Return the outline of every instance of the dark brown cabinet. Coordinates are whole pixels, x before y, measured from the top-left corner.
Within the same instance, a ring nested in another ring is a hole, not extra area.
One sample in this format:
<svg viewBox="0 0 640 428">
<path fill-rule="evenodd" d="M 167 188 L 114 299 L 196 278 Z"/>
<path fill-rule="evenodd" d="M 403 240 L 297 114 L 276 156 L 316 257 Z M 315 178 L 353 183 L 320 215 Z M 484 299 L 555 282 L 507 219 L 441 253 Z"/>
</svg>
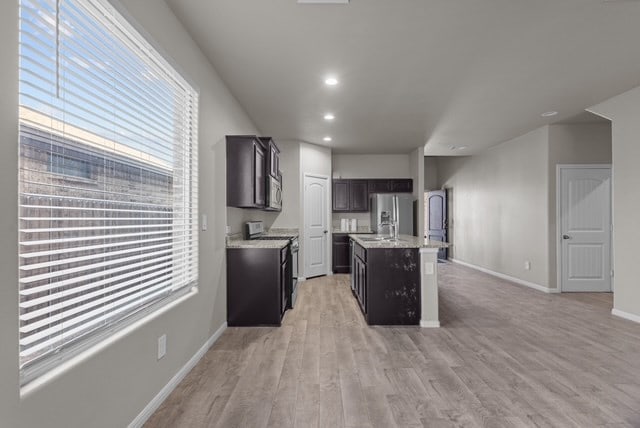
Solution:
<svg viewBox="0 0 640 428">
<path fill-rule="evenodd" d="M 368 195 L 368 180 L 352 179 L 337 179 L 333 181 L 333 212 L 367 212 L 369 208 Z"/>
<path fill-rule="evenodd" d="M 352 291 L 361 309 L 366 321 L 370 325 L 415 325 L 419 324 L 421 313 L 419 258 L 419 250 L 415 248 L 371 248 L 367 249 L 352 240 L 353 249 L 352 256 Z"/>
<path fill-rule="evenodd" d="M 334 273 L 348 273 L 351 271 L 351 267 L 350 240 L 348 234 L 340 233 L 342 234 L 333 234 L 332 243 L 332 267 Z"/>
<path fill-rule="evenodd" d="M 412 179 L 369 179 L 369 188 L 368 190 L 369 194 L 376 193 L 411 193 L 413 190 L 413 184 Z"/>
<path fill-rule="evenodd" d="M 333 187 L 332 191 L 333 203 L 333 211 L 341 211 L 348 212 L 350 209 L 350 180 L 333 180 Z"/>
<path fill-rule="evenodd" d="M 366 180 L 350 180 L 350 212 L 365 212 L 369 210 L 369 204 L 368 181 Z"/>
<path fill-rule="evenodd" d="M 280 249 L 250 248 L 227 248 L 227 317 L 229 326 L 245 326 L 280 325 L 284 313 L 288 307 L 290 295 L 290 286 L 292 278 L 290 246 Z"/>
<path fill-rule="evenodd" d="M 259 137 L 268 152 L 267 164 L 267 173 L 272 177 L 280 181 L 280 168 L 279 159 L 280 151 L 271 137 Z"/>
<path fill-rule="evenodd" d="M 412 179 L 333 179 L 333 202 L 332 206 L 334 212 L 365 212 L 369 211 L 369 195 L 375 193 L 411 193 L 413 189 Z"/>
<path fill-rule="evenodd" d="M 227 154 L 227 206 L 242 208 L 265 208 L 266 204 L 266 148 L 258 137 L 252 136 L 227 136 L 226 146 Z"/>
</svg>

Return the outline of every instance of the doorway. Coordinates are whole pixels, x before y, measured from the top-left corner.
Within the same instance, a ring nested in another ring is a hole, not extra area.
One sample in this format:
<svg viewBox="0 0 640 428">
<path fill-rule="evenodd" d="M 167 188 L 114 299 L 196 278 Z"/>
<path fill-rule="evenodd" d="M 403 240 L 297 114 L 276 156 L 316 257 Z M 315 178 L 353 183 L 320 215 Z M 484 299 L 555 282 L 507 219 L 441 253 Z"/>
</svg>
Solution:
<svg viewBox="0 0 640 428">
<path fill-rule="evenodd" d="M 556 206 L 557 216 L 558 285 L 561 292 L 611 292 L 613 275 L 611 246 L 612 238 L 611 165 L 557 165 L 557 202 Z"/>
<path fill-rule="evenodd" d="M 447 242 L 448 237 L 447 194 L 446 190 L 433 191 L 425 192 L 425 238 L 434 241 Z M 438 252 L 438 260 L 447 260 L 448 254 L 447 248 L 441 248 Z"/>
<path fill-rule="evenodd" d="M 304 213 L 304 218 L 303 233 L 304 239 L 303 244 L 305 277 L 309 278 L 317 276 L 326 275 L 329 267 L 328 260 L 328 240 L 329 236 L 328 231 L 329 220 L 328 209 L 329 205 L 328 198 L 329 194 L 328 189 L 328 177 L 324 176 L 305 174 L 304 179 L 303 205 Z"/>
</svg>

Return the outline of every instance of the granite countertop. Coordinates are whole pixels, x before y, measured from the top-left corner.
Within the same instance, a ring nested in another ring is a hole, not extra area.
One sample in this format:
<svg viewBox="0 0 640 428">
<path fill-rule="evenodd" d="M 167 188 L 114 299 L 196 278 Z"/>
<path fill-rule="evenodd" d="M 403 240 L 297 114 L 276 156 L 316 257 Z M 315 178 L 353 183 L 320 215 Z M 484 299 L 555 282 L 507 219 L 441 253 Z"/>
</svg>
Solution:
<svg viewBox="0 0 640 428">
<path fill-rule="evenodd" d="M 373 233 L 368 226 L 358 226 L 356 232 L 347 231 L 343 231 L 340 227 L 335 227 L 332 229 L 332 233 L 335 234 L 350 234 L 354 233 L 361 234 L 369 234 Z"/>
<path fill-rule="evenodd" d="M 279 240 L 252 240 L 232 239 L 228 239 L 225 247 L 229 249 L 244 248 L 267 249 L 281 249 L 287 246 L 291 242 L 287 239 Z"/>
<path fill-rule="evenodd" d="M 298 238 L 299 234 L 299 229 L 295 228 L 290 229 L 280 228 L 274 228 L 267 230 L 264 234 L 265 236 L 276 237 L 282 236 L 289 237 L 293 236 Z"/>
<path fill-rule="evenodd" d="M 397 241 L 382 240 L 376 241 L 370 241 L 362 240 L 362 236 L 358 234 L 350 234 L 349 236 L 355 240 L 360 245 L 364 248 L 371 249 L 396 248 L 446 248 L 451 247 L 449 243 L 437 241 L 433 241 L 423 238 L 407 235 L 399 235 L 399 240 Z M 367 235 L 366 237 L 371 237 L 371 235 Z"/>
<path fill-rule="evenodd" d="M 281 249 L 285 247 L 290 243 L 289 239 L 275 240 L 262 240 L 258 239 L 254 240 L 246 240 L 242 239 L 241 234 L 227 236 L 226 248 L 245 248 L 268 249 Z M 276 229 L 271 229 L 264 233 L 265 236 L 274 237 L 292 237 L 290 236 L 298 237 L 299 233 L 298 229 L 286 229 L 274 228 Z"/>
</svg>

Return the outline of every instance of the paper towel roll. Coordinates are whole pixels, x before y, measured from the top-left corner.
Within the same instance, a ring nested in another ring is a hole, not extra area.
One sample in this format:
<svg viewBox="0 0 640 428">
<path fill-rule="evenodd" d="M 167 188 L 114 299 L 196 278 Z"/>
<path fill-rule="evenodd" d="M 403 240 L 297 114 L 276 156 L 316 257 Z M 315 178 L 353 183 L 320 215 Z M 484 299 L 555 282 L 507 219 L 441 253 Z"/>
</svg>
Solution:
<svg viewBox="0 0 640 428">
<path fill-rule="evenodd" d="M 353 218 L 355 219 L 351 219 L 351 232 L 357 232 L 357 219 Z"/>
<path fill-rule="evenodd" d="M 348 223 L 348 219 L 343 219 L 345 218 L 341 219 L 341 225 L 340 230 L 344 232 L 349 230 Z"/>
</svg>

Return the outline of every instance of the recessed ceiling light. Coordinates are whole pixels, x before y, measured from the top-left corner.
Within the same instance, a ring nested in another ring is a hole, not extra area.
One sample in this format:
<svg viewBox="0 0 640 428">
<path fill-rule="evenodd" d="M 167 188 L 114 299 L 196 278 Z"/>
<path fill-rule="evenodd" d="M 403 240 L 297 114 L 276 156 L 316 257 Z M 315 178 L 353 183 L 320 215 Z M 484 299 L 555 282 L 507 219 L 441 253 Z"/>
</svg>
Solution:
<svg viewBox="0 0 640 428">
<path fill-rule="evenodd" d="M 559 113 L 556 111 L 548 111 L 541 114 L 542 117 L 551 117 L 556 115 Z"/>
<path fill-rule="evenodd" d="M 328 136 L 327 136 L 322 139 L 326 142 L 328 142 L 332 141 L 332 138 Z"/>
<path fill-rule="evenodd" d="M 452 145 L 450 145 L 449 148 L 451 151 L 456 150 L 456 146 Z"/>
<path fill-rule="evenodd" d="M 324 115 L 324 119 L 328 121 L 331 121 L 335 119 L 335 116 L 331 113 L 327 113 Z"/>
<path fill-rule="evenodd" d="M 329 86 L 334 86 L 338 84 L 339 83 L 337 79 L 338 78 L 332 77 L 327 77 L 325 80 L 325 84 Z"/>
<path fill-rule="evenodd" d="M 467 149 L 467 146 L 460 146 L 462 147 L 457 147 L 457 150 L 463 150 Z"/>
</svg>

